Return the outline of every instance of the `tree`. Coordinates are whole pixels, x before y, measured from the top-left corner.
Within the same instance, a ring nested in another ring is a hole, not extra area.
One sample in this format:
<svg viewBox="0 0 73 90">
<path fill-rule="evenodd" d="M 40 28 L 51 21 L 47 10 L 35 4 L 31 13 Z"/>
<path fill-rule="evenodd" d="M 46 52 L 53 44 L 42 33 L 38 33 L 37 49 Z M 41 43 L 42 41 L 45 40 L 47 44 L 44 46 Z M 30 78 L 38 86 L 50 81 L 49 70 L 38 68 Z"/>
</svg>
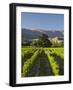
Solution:
<svg viewBox="0 0 73 90">
<path fill-rule="evenodd" d="M 39 47 L 51 47 L 52 44 L 48 38 L 48 35 L 44 34 L 40 34 L 42 35 L 40 36 L 37 44 Z"/>
<path fill-rule="evenodd" d="M 37 41 L 35 40 L 33 40 L 31 44 L 31 46 L 37 46 Z"/>
</svg>

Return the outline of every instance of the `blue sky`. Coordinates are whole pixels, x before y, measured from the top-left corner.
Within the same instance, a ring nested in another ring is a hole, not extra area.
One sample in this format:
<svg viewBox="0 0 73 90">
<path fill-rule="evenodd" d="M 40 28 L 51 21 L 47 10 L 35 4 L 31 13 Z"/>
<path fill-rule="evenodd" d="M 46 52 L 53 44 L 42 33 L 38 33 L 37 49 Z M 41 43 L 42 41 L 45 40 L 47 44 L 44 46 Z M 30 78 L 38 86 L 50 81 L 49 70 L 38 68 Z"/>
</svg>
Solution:
<svg viewBox="0 0 73 90">
<path fill-rule="evenodd" d="M 47 13 L 49 14 L 45 13 L 34 13 L 22 12 L 21 15 L 21 28 L 35 29 L 39 29 L 50 30 L 64 30 L 64 15 L 62 14 L 51 14 Z"/>
</svg>

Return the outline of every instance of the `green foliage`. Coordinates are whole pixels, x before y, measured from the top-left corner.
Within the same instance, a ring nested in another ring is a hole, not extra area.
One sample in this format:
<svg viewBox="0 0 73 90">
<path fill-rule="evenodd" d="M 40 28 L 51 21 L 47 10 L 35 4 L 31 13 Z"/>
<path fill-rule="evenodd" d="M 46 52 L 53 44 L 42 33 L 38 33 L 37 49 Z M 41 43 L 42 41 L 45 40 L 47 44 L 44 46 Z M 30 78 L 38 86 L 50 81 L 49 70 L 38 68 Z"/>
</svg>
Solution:
<svg viewBox="0 0 73 90">
<path fill-rule="evenodd" d="M 64 49 L 60 48 L 59 50 L 57 49 L 54 50 L 54 53 L 58 56 L 63 60 L 64 60 Z"/>
<path fill-rule="evenodd" d="M 57 56 L 59 56 L 63 61 L 64 59 L 64 48 L 41 48 L 43 47 L 35 48 L 37 47 L 33 48 L 35 47 L 28 48 L 24 48 L 24 46 L 21 50 L 22 54 L 22 77 L 26 77 L 28 72 L 31 70 L 34 65 L 34 64 L 40 55 L 40 60 L 41 58 L 42 60 L 41 60 L 40 64 L 41 70 L 40 72 L 43 74 L 40 74 L 40 75 L 44 74 L 42 75 L 45 75 L 44 72 L 42 73 L 43 70 L 44 71 L 42 67 L 44 67 L 44 62 L 43 64 L 44 61 L 41 61 L 43 60 L 43 58 L 47 58 L 46 57 L 47 55 L 48 59 L 47 59 L 51 66 L 53 72 L 55 76 L 58 75 L 59 75 L 59 66 L 57 62 L 53 56 L 50 55 L 55 54 Z M 42 59 L 41 56 L 42 57 L 43 57 Z"/>
<path fill-rule="evenodd" d="M 64 59 L 64 48 L 51 48 L 49 49 L 51 54 L 54 54 L 54 52 L 56 56 L 59 56 L 63 61 Z"/>
<path fill-rule="evenodd" d="M 29 71 L 32 67 L 33 66 L 35 61 L 37 58 L 39 54 L 39 50 L 37 50 L 32 57 L 25 62 L 23 66 L 23 71 L 22 76 L 26 76 L 27 75 L 27 71 L 28 73 Z"/>
<path fill-rule="evenodd" d="M 52 47 L 64 47 L 64 44 L 62 43 L 52 43 Z"/>
<path fill-rule="evenodd" d="M 51 47 L 52 44 L 48 38 L 49 37 L 45 34 L 41 34 L 41 35 L 37 41 L 33 40 L 35 41 L 32 41 L 31 45 L 33 46 L 42 47 Z"/>
<path fill-rule="evenodd" d="M 30 57 L 31 59 L 31 57 L 33 54 L 33 52 L 28 51 L 26 52 L 22 55 L 22 68 L 24 64 Z M 23 71 L 23 68 L 22 69 Z"/>
<path fill-rule="evenodd" d="M 31 44 L 31 46 L 38 46 L 38 41 L 34 40 L 33 40 Z"/>
<path fill-rule="evenodd" d="M 52 44 L 48 38 L 49 37 L 45 34 L 42 34 L 39 38 L 38 45 L 41 47 L 51 47 Z"/>
<path fill-rule="evenodd" d="M 54 74 L 55 76 L 58 75 L 59 75 L 59 67 L 57 63 L 52 56 L 50 56 L 49 52 L 45 51 L 45 52 L 47 56 L 51 66 Z"/>
</svg>

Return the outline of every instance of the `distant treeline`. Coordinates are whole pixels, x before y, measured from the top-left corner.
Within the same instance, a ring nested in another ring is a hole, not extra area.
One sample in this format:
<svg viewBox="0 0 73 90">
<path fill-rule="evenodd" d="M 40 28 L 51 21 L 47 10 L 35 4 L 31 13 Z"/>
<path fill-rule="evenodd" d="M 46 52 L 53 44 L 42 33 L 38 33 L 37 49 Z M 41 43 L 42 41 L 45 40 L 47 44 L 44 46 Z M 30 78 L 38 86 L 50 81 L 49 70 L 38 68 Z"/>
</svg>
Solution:
<svg viewBox="0 0 73 90">
<path fill-rule="evenodd" d="M 50 40 L 48 36 L 45 34 L 41 34 L 37 40 L 35 39 L 31 41 L 27 40 L 26 39 L 23 43 L 22 41 L 22 46 L 29 46 L 42 47 L 64 47 L 64 42 L 62 41 L 60 41 L 56 38 L 52 40 Z"/>
</svg>

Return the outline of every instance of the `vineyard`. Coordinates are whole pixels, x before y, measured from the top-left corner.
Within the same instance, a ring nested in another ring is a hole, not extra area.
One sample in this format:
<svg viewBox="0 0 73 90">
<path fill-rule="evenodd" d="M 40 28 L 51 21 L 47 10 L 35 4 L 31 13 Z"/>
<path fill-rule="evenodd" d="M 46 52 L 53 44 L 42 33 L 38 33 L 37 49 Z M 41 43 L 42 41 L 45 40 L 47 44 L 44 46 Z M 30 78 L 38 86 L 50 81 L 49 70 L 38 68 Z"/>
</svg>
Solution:
<svg viewBox="0 0 73 90">
<path fill-rule="evenodd" d="M 22 63 L 21 68 L 21 76 L 24 77 L 32 77 L 35 76 L 33 77 L 38 76 L 53 76 L 60 75 L 64 75 L 64 48 L 23 48 L 23 46 L 21 50 L 22 54 L 22 58 L 21 65 Z"/>
</svg>

